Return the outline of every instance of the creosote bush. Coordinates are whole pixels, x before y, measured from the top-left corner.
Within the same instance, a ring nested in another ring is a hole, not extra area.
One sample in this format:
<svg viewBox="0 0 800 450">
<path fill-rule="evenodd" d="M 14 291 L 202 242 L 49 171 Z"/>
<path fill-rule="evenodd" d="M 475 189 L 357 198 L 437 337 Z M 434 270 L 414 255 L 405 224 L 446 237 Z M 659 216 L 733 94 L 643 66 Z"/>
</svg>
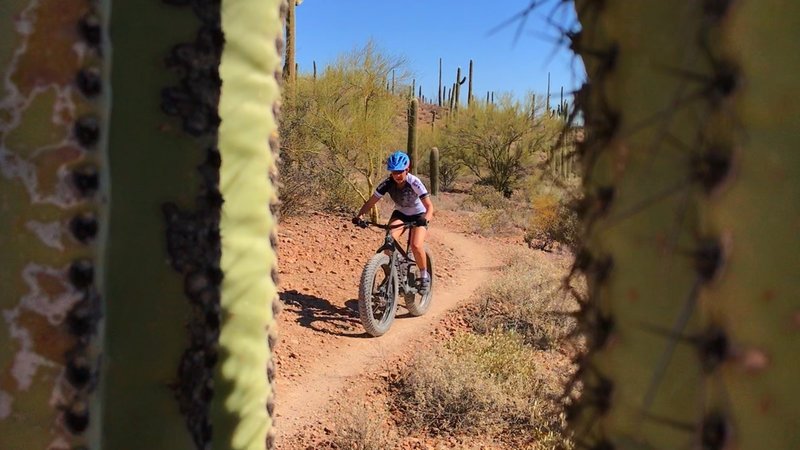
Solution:
<svg viewBox="0 0 800 450">
<path fill-rule="evenodd" d="M 573 208 L 561 201 L 553 195 L 545 194 L 535 196 L 531 202 L 533 211 L 528 222 L 524 238 L 529 247 L 547 251 L 551 250 L 555 242 L 563 244 L 570 248 L 574 248 L 577 244 L 579 236 L 579 226 L 577 214 Z"/>
</svg>

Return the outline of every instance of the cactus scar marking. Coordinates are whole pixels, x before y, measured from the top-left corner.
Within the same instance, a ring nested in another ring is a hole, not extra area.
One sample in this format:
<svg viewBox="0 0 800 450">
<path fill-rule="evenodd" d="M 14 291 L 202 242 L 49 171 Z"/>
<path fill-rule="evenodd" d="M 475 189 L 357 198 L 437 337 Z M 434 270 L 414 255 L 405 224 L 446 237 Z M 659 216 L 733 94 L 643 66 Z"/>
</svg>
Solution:
<svg viewBox="0 0 800 450">
<path fill-rule="evenodd" d="M 749 373 L 757 373 L 766 369 L 770 363 L 770 359 L 766 352 L 760 349 L 754 348 L 747 348 L 738 357 L 739 363 L 744 370 Z"/>
<path fill-rule="evenodd" d="M 11 372 L 20 390 L 27 390 L 32 384 L 39 367 L 57 368 L 59 364 L 37 352 L 37 342 L 53 333 L 44 331 L 42 324 L 31 322 L 25 319 L 27 313 L 32 313 L 46 319 L 50 326 L 57 327 L 63 322 L 69 310 L 78 300 L 77 294 L 66 285 L 64 279 L 64 271 L 30 263 L 23 270 L 22 276 L 30 291 L 21 298 L 20 302 L 15 308 L 1 311 L 12 339 L 17 340 L 19 348 L 15 356 Z M 45 281 L 56 280 L 57 285 L 48 287 Z M 35 330 L 25 326 L 30 323 Z"/>
<path fill-rule="evenodd" d="M 56 221 L 47 223 L 35 221 L 28 221 L 26 224 L 26 228 L 36 234 L 40 241 L 49 247 L 59 250 L 64 250 L 64 246 L 61 241 L 62 231 L 62 227 L 60 223 Z"/>
<path fill-rule="evenodd" d="M 0 389 L 0 420 L 3 420 L 10 416 L 12 411 L 12 407 L 13 399 L 11 395 L 4 391 Z"/>
</svg>

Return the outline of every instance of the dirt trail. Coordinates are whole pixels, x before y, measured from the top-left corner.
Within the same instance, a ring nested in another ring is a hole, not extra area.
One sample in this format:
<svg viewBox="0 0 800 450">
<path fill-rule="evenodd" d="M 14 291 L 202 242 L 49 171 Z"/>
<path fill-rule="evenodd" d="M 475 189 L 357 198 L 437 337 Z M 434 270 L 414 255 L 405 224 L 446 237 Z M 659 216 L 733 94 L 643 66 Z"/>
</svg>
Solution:
<svg viewBox="0 0 800 450">
<path fill-rule="evenodd" d="M 486 244 L 461 234 L 442 229 L 432 228 L 429 239 L 452 248 L 457 261 L 452 279 L 446 284 L 434 285 L 434 297 L 432 307 L 424 316 L 416 318 L 407 315 L 404 308 L 398 308 L 398 315 L 389 332 L 380 338 L 369 338 L 364 335 L 341 334 L 332 339 L 321 341 L 326 348 L 311 361 L 306 361 L 303 372 L 292 377 L 279 377 L 277 383 L 276 426 L 278 432 L 277 449 L 293 449 L 294 436 L 330 422 L 321 416 L 331 405 L 334 400 L 340 401 L 354 394 L 353 390 L 363 389 L 364 383 L 358 381 L 377 377 L 386 370 L 390 361 L 415 350 L 414 342 L 422 342 L 431 332 L 443 313 L 469 298 L 476 289 L 486 282 L 492 272 L 498 269 L 498 263 L 487 249 Z"/>
</svg>

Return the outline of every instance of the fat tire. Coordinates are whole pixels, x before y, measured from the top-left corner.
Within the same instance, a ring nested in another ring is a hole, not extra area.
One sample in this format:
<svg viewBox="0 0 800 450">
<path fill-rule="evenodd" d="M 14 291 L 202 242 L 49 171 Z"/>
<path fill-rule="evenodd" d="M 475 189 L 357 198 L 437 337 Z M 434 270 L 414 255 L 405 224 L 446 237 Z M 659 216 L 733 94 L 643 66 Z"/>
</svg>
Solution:
<svg viewBox="0 0 800 450">
<path fill-rule="evenodd" d="M 428 269 L 430 276 L 430 287 L 427 294 L 424 297 L 416 294 L 408 294 L 404 296 L 405 304 L 406 308 L 409 312 L 409 314 L 416 317 L 424 315 L 428 311 L 430 307 L 433 295 L 433 291 L 435 280 L 435 260 L 430 249 L 426 246 L 425 250 Z"/>
<path fill-rule="evenodd" d="M 366 264 L 362 273 L 359 289 L 359 297 L 358 301 L 359 315 L 363 326 L 368 334 L 374 337 L 380 336 L 388 331 L 395 317 L 397 305 L 398 284 L 396 279 L 392 280 L 391 297 L 388 301 L 387 309 L 382 318 L 376 319 L 374 315 L 372 300 L 372 291 L 375 279 L 379 272 L 390 269 L 390 257 L 383 253 L 377 253 Z"/>
</svg>

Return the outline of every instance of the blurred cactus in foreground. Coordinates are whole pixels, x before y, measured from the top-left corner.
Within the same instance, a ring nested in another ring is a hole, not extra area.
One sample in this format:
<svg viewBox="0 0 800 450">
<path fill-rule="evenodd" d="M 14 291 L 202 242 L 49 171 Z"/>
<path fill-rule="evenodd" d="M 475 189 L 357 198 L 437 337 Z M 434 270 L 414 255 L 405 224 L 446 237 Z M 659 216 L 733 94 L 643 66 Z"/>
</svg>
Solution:
<svg viewBox="0 0 800 450">
<path fill-rule="evenodd" d="M 775 0 L 705 1 L 575 1 L 582 31 L 568 35 L 587 68 L 588 82 L 577 95 L 589 137 L 582 145 L 586 200 L 581 210 L 588 230 L 583 249 L 577 256 L 574 271 L 586 273 L 590 288 L 580 311 L 588 345 L 577 380 L 570 384 L 576 399 L 568 413 L 578 448 L 599 450 L 640 449 L 800 449 L 800 395 L 793 392 L 800 373 L 796 360 L 800 345 L 800 238 L 800 105 L 800 86 L 795 79 L 794 58 L 800 38 L 800 3 Z"/>
<path fill-rule="evenodd" d="M 0 96 L 0 281 L 0 449 L 64 449 L 260 449 L 271 447 L 272 380 L 275 376 L 269 348 L 274 344 L 275 254 L 270 238 L 275 236 L 275 220 L 266 206 L 277 201 L 275 188 L 276 112 L 282 28 L 281 1 L 231 1 L 92 2 L 84 0 L 8 1 L 1 12 L 0 69 L 6 82 Z"/>
</svg>

